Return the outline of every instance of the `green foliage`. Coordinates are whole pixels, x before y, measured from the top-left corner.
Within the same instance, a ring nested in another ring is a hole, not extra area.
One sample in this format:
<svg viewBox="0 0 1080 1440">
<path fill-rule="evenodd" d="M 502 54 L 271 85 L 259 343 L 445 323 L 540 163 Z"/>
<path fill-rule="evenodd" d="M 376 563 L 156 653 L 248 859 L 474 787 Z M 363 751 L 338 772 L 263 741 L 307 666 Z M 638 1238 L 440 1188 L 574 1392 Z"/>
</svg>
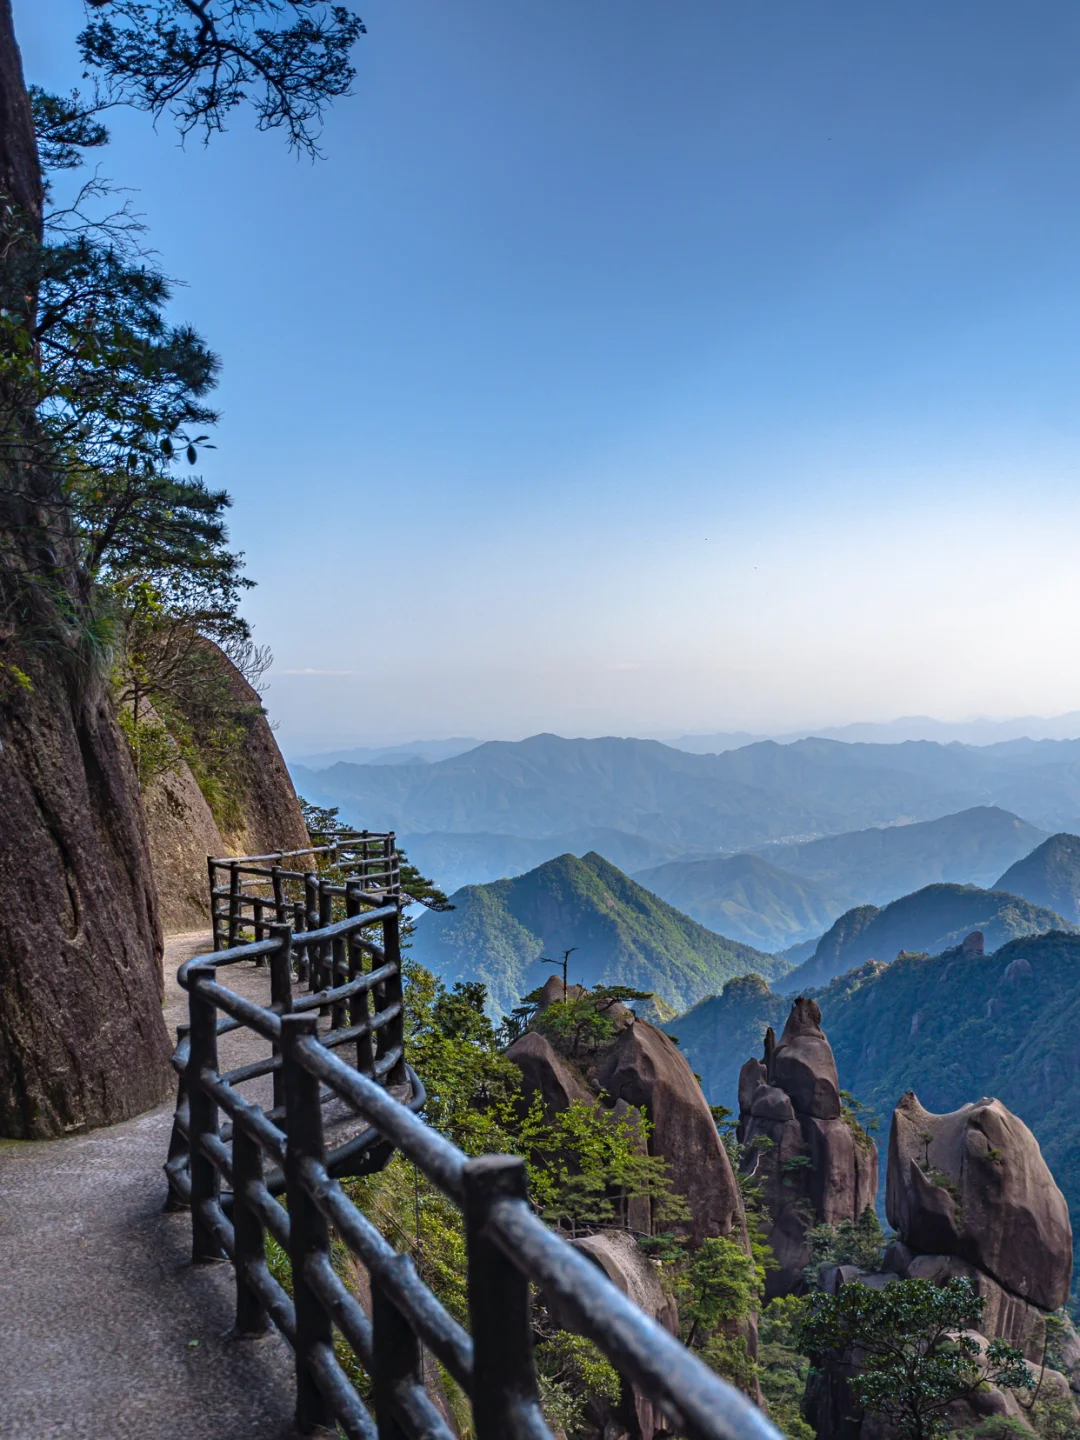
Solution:
<svg viewBox="0 0 1080 1440">
<path fill-rule="evenodd" d="M 313 0 L 239 0 L 217 7 L 174 0 L 110 0 L 91 0 L 105 14 L 92 20 L 78 37 L 82 60 L 100 76 L 104 103 L 128 103 L 157 117 L 169 112 L 183 136 L 200 129 L 207 136 L 225 129 L 228 116 L 244 103 L 254 107 L 259 129 L 285 128 L 291 147 L 317 154 L 317 126 L 328 101 L 349 94 L 355 73 L 349 57 L 353 44 L 366 30 L 361 20 L 344 6 Z"/>
<path fill-rule="evenodd" d="M 533 1027 L 548 1038 L 555 1047 L 576 1058 L 584 1052 L 594 1051 L 613 1040 L 616 1034 L 616 1025 L 613 1012 L 616 1005 L 652 999 L 652 993 L 623 986 L 608 986 L 600 984 L 578 996 L 556 1001 L 535 1017 Z"/>
<path fill-rule="evenodd" d="M 649 1129 L 648 1120 L 634 1111 L 618 1114 L 580 1099 L 561 1112 L 548 1114 L 537 1091 L 515 1126 L 504 1110 L 504 1120 L 513 1150 L 527 1159 L 532 1200 L 547 1222 L 569 1230 L 572 1235 L 582 1228 L 627 1225 L 629 1202 L 646 1198 L 656 1219 L 677 1222 L 690 1219 L 685 1200 L 673 1191 L 664 1159 L 644 1153 Z"/>
<path fill-rule="evenodd" d="M 736 1240 L 726 1236 L 706 1237 L 681 1277 L 677 1291 L 686 1344 L 693 1348 L 718 1327 L 743 1319 L 758 1303 L 764 1276 Z"/>
<path fill-rule="evenodd" d="M 131 710 L 123 709 L 118 714 L 119 725 L 128 743 L 135 765 L 140 788 L 145 789 L 157 778 L 175 767 L 179 754 L 176 744 L 163 724 L 155 718 L 136 718 Z"/>
<path fill-rule="evenodd" d="M 543 1331 L 534 1352 L 541 1392 L 542 1405 L 549 1425 L 573 1437 L 580 1435 L 585 1427 L 589 1401 L 616 1404 L 620 1395 L 620 1377 L 592 1341 L 566 1331 L 556 1330 L 548 1336 Z"/>
<path fill-rule="evenodd" d="M 806 1304 L 805 1298 L 788 1296 L 775 1298 L 760 1312 L 758 1322 L 759 1345 L 758 1354 L 759 1384 L 774 1423 L 791 1440 L 814 1440 L 814 1431 L 803 1417 L 801 1410 L 809 1369 L 809 1359 L 799 1350 L 799 1329 Z"/>
<path fill-rule="evenodd" d="M 809 1286 L 817 1286 L 819 1266 L 828 1263 L 851 1265 L 871 1271 L 878 1269 L 886 1239 L 874 1208 L 867 1206 L 856 1220 L 843 1220 L 835 1227 L 825 1222 L 808 1230 L 804 1237 L 811 1250 L 811 1260 L 801 1273 Z"/>
<path fill-rule="evenodd" d="M 866 1410 L 881 1415 L 914 1440 L 927 1440 L 945 1433 L 943 1413 L 950 1402 L 964 1398 L 988 1382 L 1009 1389 L 1033 1389 L 1034 1381 L 1019 1351 L 1000 1340 L 991 1340 L 983 1352 L 978 1341 L 964 1331 L 978 1329 L 984 1303 L 967 1279 L 955 1279 L 940 1287 L 926 1280 L 898 1280 L 877 1291 L 857 1283 L 843 1286 L 834 1297 L 820 1292 L 811 1295 L 799 1329 L 800 1346 L 811 1354 L 860 1348 L 860 1369 L 851 1382 L 857 1399 Z"/>
<path fill-rule="evenodd" d="M 481 984 L 460 982 L 448 989 L 443 982 L 407 957 L 405 963 L 406 1043 L 411 1064 L 423 1078 L 429 1096 L 425 1113 L 429 1123 L 469 1154 L 516 1151 L 510 1131 L 513 1124 L 514 1106 L 520 1093 L 520 1071 L 501 1054 L 496 1033 L 484 1009 L 485 997 Z"/>
</svg>

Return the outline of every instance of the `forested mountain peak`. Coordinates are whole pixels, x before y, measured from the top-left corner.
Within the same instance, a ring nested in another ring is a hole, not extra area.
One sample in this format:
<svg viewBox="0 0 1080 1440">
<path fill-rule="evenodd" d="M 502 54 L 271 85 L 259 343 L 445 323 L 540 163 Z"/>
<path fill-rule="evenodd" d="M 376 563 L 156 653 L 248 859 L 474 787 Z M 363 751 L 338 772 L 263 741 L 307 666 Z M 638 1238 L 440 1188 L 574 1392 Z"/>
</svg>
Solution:
<svg viewBox="0 0 1080 1440">
<path fill-rule="evenodd" d="M 496 1006 L 506 1011 L 551 973 L 540 957 L 557 960 L 565 949 L 575 948 L 570 964 L 570 980 L 586 984 L 622 984 L 656 992 L 663 1001 L 681 1008 L 722 985 L 728 977 L 752 969 L 774 976 L 787 968 L 783 961 L 715 934 L 661 900 L 594 852 L 581 857 L 563 854 L 521 876 L 459 890 L 452 896 L 453 912 L 423 915 L 417 925 L 413 948 L 419 961 L 446 979 L 481 979 Z"/>
</svg>

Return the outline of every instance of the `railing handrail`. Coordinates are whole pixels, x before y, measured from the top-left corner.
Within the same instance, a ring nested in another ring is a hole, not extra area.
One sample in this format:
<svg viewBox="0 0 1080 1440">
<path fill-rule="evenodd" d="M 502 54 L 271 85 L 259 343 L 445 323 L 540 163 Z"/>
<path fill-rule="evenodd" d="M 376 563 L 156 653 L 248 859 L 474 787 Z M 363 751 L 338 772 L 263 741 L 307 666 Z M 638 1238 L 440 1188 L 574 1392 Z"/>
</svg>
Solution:
<svg viewBox="0 0 1080 1440">
<path fill-rule="evenodd" d="M 418 1436 L 449 1440 L 452 1434 L 426 1390 L 418 1345 L 427 1344 L 471 1398 L 477 1440 L 552 1440 L 541 1410 L 532 1352 L 530 1286 L 538 1285 L 626 1378 L 690 1440 L 779 1440 L 779 1434 L 759 1409 L 636 1307 L 580 1252 L 542 1223 L 529 1206 L 524 1160 L 506 1156 L 468 1157 L 378 1082 L 389 1067 L 405 1065 L 399 1040 L 364 1075 L 329 1048 L 335 1031 L 319 1036 L 314 1008 L 341 986 L 304 997 L 300 1008 L 259 1006 L 221 984 L 221 971 L 243 959 L 270 956 L 272 982 L 297 949 L 321 953 L 345 946 L 354 954 L 366 925 L 396 925 L 396 903 L 300 933 L 276 924 L 270 939 L 195 958 L 181 967 L 178 979 L 190 997 L 191 1025 L 174 1061 L 185 1077 L 188 1099 L 194 1258 L 229 1254 L 237 1275 L 237 1332 L 258 1334 L 270 1318 L 293 1345 L 297 1362 L 297 1417 L 301 1428 L 339 1423 L 350 1440 Z M 394 1147 L 463 1212 L 465 1225 L 471 1336 L 424 1285 L 408 1257 L 397 1253 L 346 1194 L 330 1170 L 323 1135 L 323 1086 L 368 1124 L 356 1143 Z M 218 1011 L 270 1040 L 275 1058 L 222 1075 L 217 1066 Z M 330 1226 L 371 1274 L 372 1312 L 369 1317 L 330 1264 Z M 334 1355 L 335 1326 L 373 1379 L 375 1422 Z M 242 1098 L 231 1082 L 275 1071 L 275 1110 L 267 1113 Z M 263 1234 L 268 1228 L 291 1257 L 292 1299 L 266 1268 Z M 288 1211 L 274 1203 L 261 1164 L 264 1150 L 283 1171 Z M 400 993 L 387 997 L 375 969 L 352 977 L 367 980 L 400 1025 Z M 398 968 L 385 956 L 397 939 L 361 947 L 401 982 Z M 232 1119 L 232 1149 L 217 1131 L 218 1106 Z M 218 1194 L 222 1175 L 234 1186 L 230 1219 Z"/>
<path fill-rule="evenodd" d="M 231 866 L 235 864 L 249 864 L 288 858 L 299 855 L 316 854 L 323 854 L 342 849 L 355 848 L 357 844 L 377 841 L 394 840 L 394 832 L 353 831 L 344 833 L 335 841 L 319 846 L 310 846 L 297 849 L 277 851 L 262 855 L 242 856 L 208 857 L 214 865 Z"/>
</svg>

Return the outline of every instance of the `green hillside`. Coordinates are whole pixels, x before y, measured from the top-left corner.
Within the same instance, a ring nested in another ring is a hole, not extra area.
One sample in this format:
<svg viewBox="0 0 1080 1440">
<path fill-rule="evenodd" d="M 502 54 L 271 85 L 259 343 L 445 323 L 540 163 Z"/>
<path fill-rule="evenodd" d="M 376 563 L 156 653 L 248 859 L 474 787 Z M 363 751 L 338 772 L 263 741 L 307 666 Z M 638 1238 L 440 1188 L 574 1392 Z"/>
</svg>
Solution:
<svg viewBox="0 0 1080 1440">
<path fill-rule="evenodd" d="M 756 855 L 744 854 L 693 861 L 674 861 L 635 873 L 634 878 L 654 893 L 709 928 L 761 949 L 778 950 L 821 934 L 844 907 L 839 899 L 815 882 L 780 869 Z"/>
<path fill-rule="evenodd" d="M 1053 836 L 1028 855 L 1010 867 L 1000 878 L 995 887 L 1023 897 L 1034 904 L 1050 907 L 1070 922 L 1080 922 L 1080 836 L 1062 833 Z"/>
<path fill-rule="evenodd" d="M 1019 936 L 1074 928 L 1056 913 L 1008 893 L 952 884 L 935 884 L 901 898 L 882 908 L 864 905 L 843 914 L 822 937 L 812 957 L 789 973 L 780 986 L 787 994 L 827 985 L 833 978 L 870 960 L 891 961 L 902 951 L 936 954 L 960 943 L 969 932 L 982 930 L 987 952 Z"/>
<path fill-rule="evenodd" d="M 536 961 L 543 955 L 557 958 L 564 948 L 579 947 L 571 958 L 570 981 L 587 984 L 618 983 L 655 991 L 666 1003 L 683 1010 L 708 993 L 719 990 L 726 979 L 754 968 L 769 977 L 786 969 L 785 962 L 713 933 L 657 898 L 594 852 L 581 859 L 566 853 L 519 877 L 461 889 L 452 896 L 453 912 L 425 914 L 418 923 L 413 941 L 414 957 L 447 980 L 483 980 L 495 1005 L 505 1011 L 553 972 Z"/>
</svg>

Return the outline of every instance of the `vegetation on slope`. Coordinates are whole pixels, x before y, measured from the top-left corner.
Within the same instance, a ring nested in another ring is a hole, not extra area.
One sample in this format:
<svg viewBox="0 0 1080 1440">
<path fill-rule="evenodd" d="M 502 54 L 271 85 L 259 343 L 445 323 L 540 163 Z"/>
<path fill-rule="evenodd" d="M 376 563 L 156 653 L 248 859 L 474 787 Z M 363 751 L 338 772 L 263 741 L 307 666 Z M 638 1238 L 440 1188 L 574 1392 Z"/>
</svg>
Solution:
<svg viewBox="0 0 1080 1440">
<path fill-rule="evenodd" d="M 840 917 L 820 941 L 812 957 L 785 976 L 781 986 L 786 994 L 813 989 L 871 959 L 890 961 L 902 952 L 938 953 L 960 943 L 969 932 L 982 930 L 987 951 L 1020 936 L 1075 928 L 1058 915 L 1009 893 L 948 884 L 935 884 L 901 898 L 879 910 L 873 906 L 860 906 Z"/>
<path fill-rule="evenodd" d="M 705 926 L 760 949 L 774 951 L 822 934 L 844 907 L 837 897 L 815 882 L 782 870 L 757 855 L 742 854 L 695 861 L 673 861 L 635 874 L 636 881 Z"/>
<path fill-rule="evenodd" d="M 578 947 L 571 959 L 570 980 L 586 984 L 622 984 L 655 992 L 666 1003 L 683 1008 L 722 985 L 727 978 L 752 968 L 766 974 L 779 974 L 785 963 L 715 934 L 663 902 L 593 852 L 582 858 L 564 854 L 521 877 L 460 890 L 452 897 L 453 913 L 425 916 L 418 922 L 414 945 L 418 960 L 447 980 L 474 979 L 484 983 L 495 1006 L 508 1011 L 552 971 L 537 963 L 541 956 L 557 958 L 563 949 Z"/>
<path fill-rule="evenodd" d="M 1025 857 L 1010 867 L 997 881 L 995 888 L 1020 896 L 1037 905 L 1049 907 L 1071 922 L 1080 922 L 1080 836 L 1062 833 L 1051 837 Z"/>
</svg>

